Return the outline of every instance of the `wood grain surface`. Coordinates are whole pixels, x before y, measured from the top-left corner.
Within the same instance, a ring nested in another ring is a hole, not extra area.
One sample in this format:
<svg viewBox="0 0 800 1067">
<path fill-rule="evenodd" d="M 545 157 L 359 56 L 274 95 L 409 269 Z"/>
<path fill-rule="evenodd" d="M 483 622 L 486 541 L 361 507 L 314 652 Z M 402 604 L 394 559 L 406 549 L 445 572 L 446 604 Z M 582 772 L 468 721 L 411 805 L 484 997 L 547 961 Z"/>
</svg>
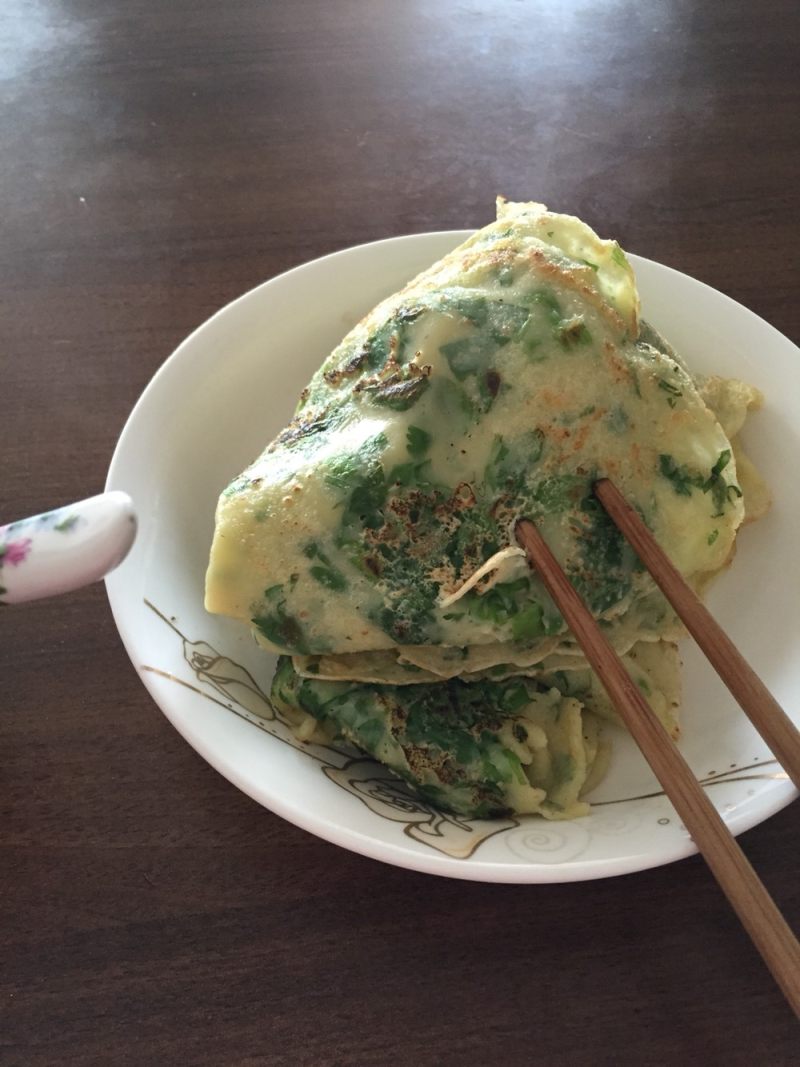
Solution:
<svg viewBox="0 0 800 1067">
<path fill-rule="evenodd" d="M 673 266 L 727 292 L 797 341 L 798 6 L 790 2 L 670 0 L 569 3 L 340 0 L 5 0 L 0 9 L 0 172 L 2 193 L 0 387 L 0 514 L 5 521 L 99 491 L 123 421 L 146 383 L 181 339 L 219 307 L 264 279 L 320 254 L 393 234 L 482 225 L 498 192 L 578 214 L 634 252 Z M 176 734 L 146 694 L 116 635 L 102 586 L 4 612 L 0 617 L 0 1056 L 1 1064 L 542 1065 L 797 1063 L 798 1032 L 786 1006 L 700 859 L 594 884 L 522 887 L 465 884 L 390 868 L 324 844 L 259 807 L 212 771 Z M 740 842 L 792 926 L 800 922 L 799 840 L 796 804 L 743 836 Z"/>
</svg>

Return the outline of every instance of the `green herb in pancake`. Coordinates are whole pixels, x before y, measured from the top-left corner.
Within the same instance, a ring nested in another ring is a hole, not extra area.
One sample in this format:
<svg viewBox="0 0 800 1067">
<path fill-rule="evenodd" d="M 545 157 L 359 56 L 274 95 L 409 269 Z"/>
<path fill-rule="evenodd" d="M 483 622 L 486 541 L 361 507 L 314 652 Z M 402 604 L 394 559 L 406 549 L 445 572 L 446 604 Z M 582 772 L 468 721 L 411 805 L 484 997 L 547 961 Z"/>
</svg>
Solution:
<svg viewBox="0 0 800 1067">
<path fill-rule="evenodd" d="M 542 690 L 533 680 L 513 678 L 506 681 L 467 684 L 457 680 L 436 685 L 396 686 L 324 681 L 297 676 L 288 657 L 280 659 L 271 691 L 272 702 L 294 715 L 298 710 L 316 719 L 328 737 L 346 740 L 377 759 L 410 784 L 422 799 L 462 817 L 487 818 L 534 811 L 552 818 L 572 817 L 587 810 L 579 798 L 598 753 L 597 728 L 592 715 L 582 714 L 578 702 L 561 696 L 556 689 Z"/>
</svg>

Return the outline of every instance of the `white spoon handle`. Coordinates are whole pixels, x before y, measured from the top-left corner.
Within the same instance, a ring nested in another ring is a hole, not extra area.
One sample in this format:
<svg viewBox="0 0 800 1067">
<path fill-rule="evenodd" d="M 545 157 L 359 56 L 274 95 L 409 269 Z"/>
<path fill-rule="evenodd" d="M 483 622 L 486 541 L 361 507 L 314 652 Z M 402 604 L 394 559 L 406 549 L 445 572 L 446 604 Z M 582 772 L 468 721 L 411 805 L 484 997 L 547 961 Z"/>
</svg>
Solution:
<svg viewBox="0 0 800 1067">
<path fill-rule="evenodd" d="M 136 518 L 131 499 L 124 492 L 112 491 L 39 515 L 23 519 L 0 528 L 0 603 L 13 604 L 64 593 L 101 579 L 125 558 L 136 536 Z"/>
</svg>

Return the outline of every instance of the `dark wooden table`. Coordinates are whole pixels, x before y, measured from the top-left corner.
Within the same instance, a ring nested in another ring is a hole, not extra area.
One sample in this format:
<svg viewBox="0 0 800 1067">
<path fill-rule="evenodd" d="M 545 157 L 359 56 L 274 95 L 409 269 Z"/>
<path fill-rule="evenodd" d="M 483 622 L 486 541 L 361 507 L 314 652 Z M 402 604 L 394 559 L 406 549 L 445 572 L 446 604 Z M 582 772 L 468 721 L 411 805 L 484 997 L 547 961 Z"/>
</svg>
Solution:
<svg viewBox="0 0 800 1067">
<path fill-rule="evenodd" d="M 7 0 L 0 12 L 2 340 L 0 344 L 0 513 L 8 520 L 100 491 L 117 435 L 142 388 L 180 340 L 219 306 L 270 276 L 324 253 L 387 235 L 484 224 L 498 192 L 576 213 L 630 249 L 706 280 L 797 339 L 798 82 L 792 71 L 800 8 L 789 0 L 758 6 L 748 0 L 562 3 L 203 0 Z M 0 1060 L 4 1064 L 738 1064 L 798 1062 L 798 1032 L 783 1001 L 699 858 L 616 880 L 562 886 L 504 887 L 447 881 L 384 866 L 325 844 L 260 808 L 211 770 L 172 729 L 146 694 L 116 635 L 101 585 L 57 600 L 5 610 L 0 619 L 2 710 L 0 717 Z M 800 921 L 797 807 L 744 835 L 742 843 L 791 923 Z"/>
</svg>

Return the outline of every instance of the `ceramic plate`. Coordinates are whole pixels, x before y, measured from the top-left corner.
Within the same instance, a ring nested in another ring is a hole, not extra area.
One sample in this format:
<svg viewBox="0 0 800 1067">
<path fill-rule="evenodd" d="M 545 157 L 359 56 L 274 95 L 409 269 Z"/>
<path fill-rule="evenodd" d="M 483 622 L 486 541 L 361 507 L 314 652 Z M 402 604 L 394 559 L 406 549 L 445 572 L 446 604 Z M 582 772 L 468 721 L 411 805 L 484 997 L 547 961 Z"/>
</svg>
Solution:
<svg viewBox="0 0 800 1067">
<path fill-rule="evenodd" d="M 124 644 L 147 689 L 175 727 L 212 766 L 259 803 L 322 838 L 379 860 L 440 875 L 499 882 L 556 882 L 611 876 L 670 862 L 696 850 L 631 739 L 613 727 L 613 762 L 606 781 L 592 794 L 593 813 L 580 821 L 552 823 L 534 817 L 472 822 L 443 814 L 417 800 L 385 768 L 344 748 L 303 746 L 295 740 L 267 702 L 274 658 L 259 650 L 241 624 L 204 613 L 204 575 L 218 493 L 289 419 L 302 386 L 346 331 L 376 303 L 455 246 L 466 233 L 443 232 L 390 239 L 347 250 L 301 266 L 254 289 L 219 312 L 190 336 L 155 375 L 128 419 L 111 464 L 107 487 L 132 494 L 140 519 L 140 534 L 128 559 L 107 581 L 109 598 Z M 800 708 L 800 597 L 794 580 L 796 531 L 800 517 L 800 479 L 786 471 L 785 456 L 799 456 L 800 360 L 795 346 L 757 316 L 704 284 L 654 262 L 631 256 L 641 291 L 643 314 L 684 355 L 693 370 L 743 378 L 763 389 L 768 405 L 750 420 L 743 436 L 749 453 L 773 488 L 776 502 L 768 517 L 742 532 L 735 566 L 715 587 L 709 605 L 786 708 Z M 684 754 L 734 833 L 742 832 L 787 805 L 796 792 L 752 727 L 691 643 L 685 642 Z"/>
</svg>

